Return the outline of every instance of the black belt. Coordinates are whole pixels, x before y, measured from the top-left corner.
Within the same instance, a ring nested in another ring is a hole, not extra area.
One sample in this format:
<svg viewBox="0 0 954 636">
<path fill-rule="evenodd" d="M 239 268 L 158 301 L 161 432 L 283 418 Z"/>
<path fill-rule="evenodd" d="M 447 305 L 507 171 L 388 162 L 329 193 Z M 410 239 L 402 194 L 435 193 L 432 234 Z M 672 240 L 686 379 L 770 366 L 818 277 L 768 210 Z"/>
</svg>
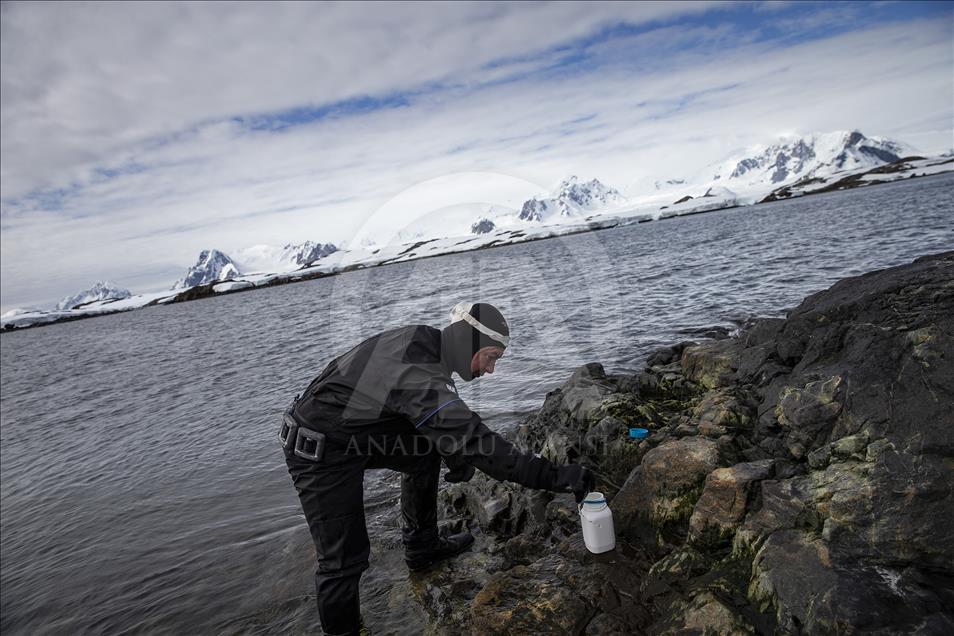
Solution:
<svg viewBox="0 0 954 636">
<path fill-rule="evenodd" d="M 298 423 L 290 409 L 283 413 L 283 419 L 279 434 L 279 438 L 284 449 L 292 451 L 296 456 L 312 461 L 320 461 L 323 455 L 326 439 L 325 434 L 302 426 Z"/>
</svg>

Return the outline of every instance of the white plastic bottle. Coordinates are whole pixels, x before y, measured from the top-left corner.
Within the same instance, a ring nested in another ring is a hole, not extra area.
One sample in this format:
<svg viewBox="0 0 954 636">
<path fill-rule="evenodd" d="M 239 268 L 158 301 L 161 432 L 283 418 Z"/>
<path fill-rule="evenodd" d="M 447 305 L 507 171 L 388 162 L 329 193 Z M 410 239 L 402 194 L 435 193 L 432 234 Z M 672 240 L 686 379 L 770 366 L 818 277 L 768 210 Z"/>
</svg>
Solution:
<svg viewBox="0 0 954 636">
<path fill-rule="evenodd" d="M 580 507 L 580 514 L 584 541 L 588 551 L 598 554 L 615 549 L 615 534 L 612 513 L 607 504 L 602 492 L 591 492 L 584 499 Z"/>
</svg>

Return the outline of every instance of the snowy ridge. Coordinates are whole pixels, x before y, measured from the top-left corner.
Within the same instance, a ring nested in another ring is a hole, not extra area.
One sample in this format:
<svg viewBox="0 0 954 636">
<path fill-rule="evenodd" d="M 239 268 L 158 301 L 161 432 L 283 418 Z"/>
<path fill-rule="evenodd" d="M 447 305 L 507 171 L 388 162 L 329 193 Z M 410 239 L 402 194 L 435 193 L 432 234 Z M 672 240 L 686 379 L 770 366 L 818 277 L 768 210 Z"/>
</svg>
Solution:
<svg viewBox="0 0 954 636">
<path fill-rule="evenodd" d="M 521 221 L 538 222 L 551 221 L 554 217 L 573 218 L 580 218 L 591 212 L 609 207 L 624 205 L 627 201 L 616 189 L 606 186 L 596 179 L 583 183 L 574 175 L 560 183 L 551 197 L 543 199 L 533 198 L 524 203 L 518 217 Z"/>
<path fill-rule="evenodd" d="M 756 149 L 745 155 L 732 157 L 711 168 L 710 183 L 718 182 L 733 190 L 747 192 L 755 190 L 771 190 L 804 178 L 815 178 L 826 179 L 845 172 L 870 169 L 899 160 L 903 157 L 915 154 L 914 149 L 903 143 L 876 137 L 867 137 L 859 131 L 837 131 L 832 133 L 814 134 L 788 139 L 761 149 Z"/>
<path fill-rule="evenodd" d="M 56 309 L 61 310 L 70 310 L 99 301 L 118 300 L 128 298 L 132 295 L 129 290 L 118 286 L 106 281 L 98 281 L 89 289 L 80 292 L 74 295 L 66 297 L 56 305 Z"/>
<path fill-rule="evenodd" d="M 287 244 L 280 248 L 269 245 L 256 245 L 237 251 L 234 255 L 233 262 L 241 273 L 287 272 L 292 271 L 308 265 L 334 252 L 339 248 L 330 243 L 325 244 L 314 242 L 309 240 L 299 244 Z"/>
<path fill-rule="evenodd" d="M 285 245 L 283 249 L 282 261 L 291 265 L 299 267 L 309 265 L 323 257 L 336 251 L 337 247 L 331 243 L 325 244 L 317 243 L 310 241 L 306 241 L 298 245 L 290 244 Z"/>
</svg>

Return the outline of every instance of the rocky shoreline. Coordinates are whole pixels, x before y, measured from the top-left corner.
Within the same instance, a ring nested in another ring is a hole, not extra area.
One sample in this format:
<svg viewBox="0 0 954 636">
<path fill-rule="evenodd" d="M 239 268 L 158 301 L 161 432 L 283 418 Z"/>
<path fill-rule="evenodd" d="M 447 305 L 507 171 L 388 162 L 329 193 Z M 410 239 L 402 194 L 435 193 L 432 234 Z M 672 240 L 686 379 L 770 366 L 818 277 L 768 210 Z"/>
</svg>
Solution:
<svg viewBox="0 0 954 636">
<path fill-rule="evenodd" d="M 479 539 L 473 551 L 428 573 L 411 576 L 408 593 L 427 613 L 429 634 L 802 633 L 954 633 L 954 496 L 954 251 L 842 281 L 806 299 L 784 319 L 754 320 L 737 337 L 671 346 L 649 355 L 645 370 L 635 375 L 609 375 L 596 363 L 582 367 L 518 428 L 516 442 L 559 463 L 578 462 L 594 468 L 615 516 L 617 549 L 597 556 L 585 551 L 573 497 L 532 491 L 477 475 L 470 483 L 452 485 L 440 493 L 441 508 L 451 528 L 471 527 Z M 628 427 L 649 428 L 647 440 L 629 439 Z"/>
</svg>

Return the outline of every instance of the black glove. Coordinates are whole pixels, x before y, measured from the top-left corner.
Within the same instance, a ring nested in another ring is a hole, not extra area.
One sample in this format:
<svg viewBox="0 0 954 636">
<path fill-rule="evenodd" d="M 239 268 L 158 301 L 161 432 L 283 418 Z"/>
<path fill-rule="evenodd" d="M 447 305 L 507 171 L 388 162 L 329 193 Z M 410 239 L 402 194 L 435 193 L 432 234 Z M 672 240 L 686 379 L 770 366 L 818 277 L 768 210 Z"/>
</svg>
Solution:
<svg viewBox="0 0 954 636">
<path fill-rule="evenodd" d="M 559 492 L 573 492 L 575 497 L 576 503 L 581 503 L 588 493 L 593 491 L 596 486 L 596 479 L 594 474 L 588 469 L 578 464 L 570 464 L 558 467 L 558 473 L 557 480 L 555 485 Z"/>
<path fill-rule="evenodd" d="M 475 475 L 475 468 L 471 465 L 467 463 L 458 454 L 442 458 L 447 466 L 449 470 L 445 475 L 444 479 L 449 483 L 457 483 L 469 481 Z"/>
</svg>

